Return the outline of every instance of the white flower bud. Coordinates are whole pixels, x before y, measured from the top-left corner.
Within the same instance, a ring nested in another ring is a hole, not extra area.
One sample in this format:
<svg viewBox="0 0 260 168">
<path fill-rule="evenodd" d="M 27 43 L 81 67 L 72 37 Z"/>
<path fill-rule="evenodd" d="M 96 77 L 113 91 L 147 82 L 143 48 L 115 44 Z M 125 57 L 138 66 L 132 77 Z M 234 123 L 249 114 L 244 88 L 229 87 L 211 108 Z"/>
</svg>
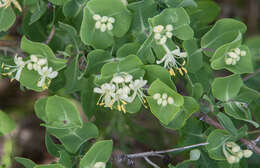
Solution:
<svg viewBox="0 0 260 168">
<path fill-rule="evenodd" d="M 164 27 L 162 25 L 158 25 L 157 27 L 156 25 L 153 29 L 153 30 L 155 33 L 159 33 L 163 31 Z"/>
<path fill-rule="evenodd" d="M 112 81 L 115 83 L 123 83 L 124 82 L 124 78 L 120 76 L 117 76 L 113 77 Z"/>
<path fill-rule="evenodd" d="M 32 63 L 28 63 L 27 68 L 29 69 L 27 70 L 32 70 L 33 68 L 33 67 Z"/>
<path fill-rule="evenodd" d="M 95 14 L 94 16 L 93 14 L 93 19 L 97 21 L 99 21 L 101 18 L 101 16 L 97 14 Z"/>
<path fill-rule="evenodd" d="M 227 160 L 229 164 L 234 164 L 237 160 L 235 156 L 230 156 L 226 158 L 228 159 Z"/>
<path fill-rule="evenodd" d="M 163 93 L 162 96 L 163 99 L 167 99 L 168 95 L 165 93 Z"/>
<path fill-rule="evenodd" d="M 153 99 L 155 99 L 156 100 L 161 98 L 161 97 L 160 93 L 157 93 L 153 95 Z"/>
<path fill-rule="evenodd" d="M 108 30 L 112 30 L 113 28 L 113 27 L 112 23 L 107 23 L 107 28 Z"/>
<path fill-rule="evenodd" d="M 100 30 L 101 32 L 105 32 L 107 28 L 106 24 L 101 24 Z"/>
<path fill-rule="evenodd" d="M 162 104 L 163 100 L 164 99 L 160 98 L 157 100 L 157 104 L 159 105 Z"/>
<path fill-rule="evenodd" d="M 166 35 L 165 37 L 164 35 L 160 40 L 159 44 L 160 43 L 162 45 L 166 43 L 167 39 Z"/>
<path fill-rule="evenodd" d="M 246 51 L 242 50 L 240 54 L 242 56 L 246 56 L 247 52 L 246 54 Z"/>
<path fill-rule="evenodd" d="M 240 150 L 237 154 L 237 156 L 239 159 L 243 158 L 243 152 L 241 151 Z"/>
<path fill-rule="evenodd" d="M 105 168 L 106 167 L 106 163 L 102 162 L 96 162 L 94 166 L 91 168 Z"/>
<path fill-rule="evenodd" d="M 30 56 L 31 61 L 36 63 L 37 61 L 38 63 L 38 59 L 37 56 L 33 55 Z"/>
<path fill-rule="evenodd" d="M 243 154 L 245 158 L 248 158 L 252 156 L 253 152 L 250 150 L 243 150 Z"/>
<path fill-rule="evenodd" d="M 132 81 L 133 77 L 133 76 L 129 74 L 125 76 L 124 79 L 125 82 L 128 83 Z"/>
<path fill-rule="evenodd" d="M 236 65 L 236 59 L 232 59 L 232 65 Z"/>
<path fill-rule="evenodd" d="M 39 71 L 41 69 L 40 65 L 36 64 L 33 64 L 33 68 L 35 71 Z"/>
<path fill-rule="evenodd" d="M 173 98 L 172 97 L 168 97 L 168 104 L 173 104 L 174 102 Z"/>
<path fill-rule="evenodd" d="M 240 151 L 241 150 L 240 146 L 237 145 L 232 147 L 232 152 L 236 153 Z"/>
<path fill-rule="evenodd" d="M 170 32 L 166 32 L 166 37 L 171 38 L 172 38 L 173 34 Z"/>
<path fill-rule="evenodd" d="M 43 58 L 41 59 L 39 59 L 38 64 L 39 65 L 41 66 L 46 64 L 47 63 L 47 59 Z"/>
<path fill-rule="evenodd" d="M 167 25 L 166 27 L 166 31 L 170 32 L 173 31 L 173 26 L 171 25 Z"/>
<path fill-rule="evenodd" d="M 115 23 L 115 18 L 113 17 L 109 17 L 108 22 L 111 23 Z"/>
<path fill-rule="evenodd" d="M 154 38 L 156 40 L 160 40 L 161 36 L 161 34 L 159 33 L 155 33 Z"/>
<path fill-rule="evenodd" d="M 102 24 L 101 23 L 100 21 L 97 21 L 95 25 L 96 30 L 97 29 L 100 29 Z"/>
<path fill-rule="evenodd" d="M 237 55 L 240 55 L 241 51 L 239 48 L 237 48 L 234 50 Z"/>
<path fill-rule="evenodd" d="M 226 57 L 225 62 L 227 65 L 231 65 L 232 63 L 232 58 L 227 58 Z"/>
<path fill-rule="evenodd" d="M 237 58 L 239 56 L 234 52 L 229 52 L 228 55 L 232 58 Z"/>
<path fill-rule="evenodd" d="M 167 100 L 163 100 L 162 102 L 162 106 L 166 106 L 167 104 Z"/>
<path fill-rule="evenodd" d="M 108 17 L 107 16 L 103 16 L 101 19 L 102 24 L 103 23 L 108 21 Z"/>
</svg>

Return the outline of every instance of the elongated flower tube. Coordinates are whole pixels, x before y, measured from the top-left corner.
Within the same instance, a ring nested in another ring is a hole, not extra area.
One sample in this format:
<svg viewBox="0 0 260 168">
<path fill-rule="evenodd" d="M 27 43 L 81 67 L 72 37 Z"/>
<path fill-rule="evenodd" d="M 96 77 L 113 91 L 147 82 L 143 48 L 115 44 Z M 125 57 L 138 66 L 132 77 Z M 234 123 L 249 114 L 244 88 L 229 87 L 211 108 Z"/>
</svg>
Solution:
<svg viewBox="0 0 260 168">
<path fill-rule="evenodd" d="M 22 8 L 17 0 L 0 0 L 0 8 L 8 8 L 11 4 L 12 2 L 16 8 L 21 12 L 22 12 Z"/>
</svg>

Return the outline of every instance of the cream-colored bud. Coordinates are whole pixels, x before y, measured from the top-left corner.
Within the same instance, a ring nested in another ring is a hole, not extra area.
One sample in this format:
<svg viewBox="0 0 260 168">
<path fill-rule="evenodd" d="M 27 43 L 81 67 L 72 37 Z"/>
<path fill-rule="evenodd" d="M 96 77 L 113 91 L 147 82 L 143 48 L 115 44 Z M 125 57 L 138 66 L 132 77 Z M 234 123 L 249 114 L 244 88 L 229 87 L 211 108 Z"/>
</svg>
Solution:
<svg viewBox="0 0 260 168">
<path fill-rule="evenodd" d="M 173 98 L 172 97 L 168 97 L 168 104 L 173 104 L 174 102 Z"/>
<path fill-rule="evenodd" d="M 227 157 L 227 160 L 229 164 L 234 164 L 236 161 L 236 157 L 234 156 L 231 156 Z"/>
<path fill-rule="evenodd" d="M 160 40 L 161 36 L 161 34 L 159 33 L 155 33 L 154 38 L 156 40 Z"/>
<path fill-rule="evenodd" d="M 96 30 L 97 29 L 100 29 L 101 27 L 101 22 L 99 21 L 97 21 L 95 25 Z"/>
<path fill-rule="evenodd" d="M 236 153 L 240 151 L 242 149 L 237 145 L 232 147 L 232 152 Z"/>
<path fill-rule="evenodd" d="M 156 99 L 160 99 L 161 95 L 158 93 L 157 93 L 153 95 L 153 99 L 158 100 Z"/>
<path fill-rule="evenodd" d="M 105 32 L 107 28 L 106 24 L 101 24 L 100 30 L 101 32 Z"/>
<path fill-rule="evenodd" d="M 162 106 L 166 106 L 167 104 L 167 100 L 163 100 L 162 102 Z"/>
<path fill-rule="evenodd" d="M 165 93 L 163 93 L 162 96 L 163 99 L 167 99 L 168 95 Z"/>
<path fill-rule="evenodd" d="M 243 150 L 243 154 L 245 158 L 248 158 L 252 156 L 253 152 L 250 150 Z"/>
<path fill-rule="evenodd" d="M 240 55 L 241 51 L 239 48 L 237 48 L 234 50 L 237 55 Z"/>
<path fill-rule="evenodd" d="M 231 65 L 232 63 L 232 58 L 227 58 L 226 57 L 225 62 L 227 65 Z"/>
<path fill-rule="evenodd" d="M 173 31 L 173 26 L 171 25 L 167 25 L 166 27 L 166 31 L 170 32 Z"/>
<path fill-rule="evenodd" d="M 93 14 L 93 19 L 97 21 L 101 19 L 101 16 L 97 14 L 95 14 L 94 16 Z"/>
</svg>

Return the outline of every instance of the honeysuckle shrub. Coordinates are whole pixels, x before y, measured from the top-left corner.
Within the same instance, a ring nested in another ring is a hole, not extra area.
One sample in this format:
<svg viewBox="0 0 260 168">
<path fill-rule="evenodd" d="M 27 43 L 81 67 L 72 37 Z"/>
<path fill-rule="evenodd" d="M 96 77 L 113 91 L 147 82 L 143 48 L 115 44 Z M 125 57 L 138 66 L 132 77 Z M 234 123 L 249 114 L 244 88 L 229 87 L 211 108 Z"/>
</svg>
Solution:
<svg viewBox="0 0 260 168">
<path fill-rule="evenodd" d="M 210 0 L 25 0 L 0 0 L 0 24 L 1 38 L 5 38 L 11 28 L 16 28 L 21 37 L 20 48 L 21 52 L 13 53 L 1 52 L 0 62 L 1 66 L 0 73 L 2 78 L 8 78 L 12 81 L 16 80 L 24 90 L 31 90 L 37 92 L 49 91 L 49 96 L 38 99 L 35 103 L 34 107 L 37 117 L 42 120 L 42 126 L 46 128 L 46 134 L 45 143 L 50 155 L 59 158 L 57 162 L 47 165 L 37 165 L 27 158 L 15 158 L 26 168 L 96 168 L 115 167 L 111 154 L 116 149 L 110 134 L 112 130 L 128 135 L 132 130 L 131 138 L 140 141 L 140 135 L 135 134 L 134 126 L 138 127 L 134 121 L 138 112 L 153 116 L 151 124 L 159 120 L 161 131 L 172 130 L 177 131 L 180 135 L 173 140 L 180 146 L 190 145 L 203 142 L 209 142 L 206 146 L 190 151 L 190 157 L 174 166 L 177 161 L 160 167 L 180 168 L 192 165 L 197 168 L 259 167 L 259 163 L 252 160 L 259 158 L 249 145 L 245 145 L 238 140 L 243 138 L 249 141 L 254 140 L 260 120 L 259 112 L 260 95 L 259 83 L 260 75 L 254 74 L 248 78 L 248 74 L 254 73 L 259 67 L 259 38 L 244 40 L 247 27 L 243 22 L 230 18 L 219 18 L 220 8 L 218 4 Z M 9 134 L 15 128 L 15 124 L 6 113 L 0 110 L 0 135 Z M 223 129 L 217 128 L 212 124 L 204 124 L 203 116 L 211 116 Z M 87 120 L 83 120 L 74 99 L 79 99 Z M 22 18 L 20 27 L 13 26 L 17 17 Z M 58 139 L 61 144 L 55 144 L 52 137 Z M 141 143 L 149 143 L 149 139 L 144 138 Z M 108 128 L 104 128 L 104 123 L 109 123 Z M 133 151 L 126 151 L 119 149 L 126 153 L 133 153 Z M 251 157 L 253 164 L 247 161 Z"/>
</svg>

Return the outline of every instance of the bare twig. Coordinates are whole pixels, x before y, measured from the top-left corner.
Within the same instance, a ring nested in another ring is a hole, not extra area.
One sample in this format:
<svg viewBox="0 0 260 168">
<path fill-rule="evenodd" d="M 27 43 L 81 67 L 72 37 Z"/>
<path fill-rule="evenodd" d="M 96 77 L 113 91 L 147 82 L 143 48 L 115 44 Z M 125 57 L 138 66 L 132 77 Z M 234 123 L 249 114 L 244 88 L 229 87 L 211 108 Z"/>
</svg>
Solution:
<svg viewBox="0 0 260 168">
<path fill-rule="evenodd" d="M 149 161 L 148 157 L 144 157 L 145 161 L 155 168 L 161 168 L 159 166 L 154 163 L 150 160 Z"/>
<path fill-rule="evenodd" d="M 55 33 L 55 26 L 53 26 L 49 35 L 46 41 L 45 40 L 45 44 L 49 44 L 53 37 Z"/>
<path fill-rule="evenodd" d="M 187 146 L 183 147 L 176 148 L 165 150 L 157 151 L 145 152 L 141 153 L 131 154 L 126 155 L 128 159 L 129 158 L 135 158 L 142 157 L 157 156 L 160 154 L 168 153 L 172 152 L 181 151 L 197 147 L 209 145 L 208 144 L 206 141 L 205 143 L 201 143 Z"/>
<path fill-rule="evenodd" d="M 246 81 L 250 79 L 256 75 L 260 72 L 260 68 L 258 68 L 255 72 L 243 78 L 243 81 Z"/>
</svg>

